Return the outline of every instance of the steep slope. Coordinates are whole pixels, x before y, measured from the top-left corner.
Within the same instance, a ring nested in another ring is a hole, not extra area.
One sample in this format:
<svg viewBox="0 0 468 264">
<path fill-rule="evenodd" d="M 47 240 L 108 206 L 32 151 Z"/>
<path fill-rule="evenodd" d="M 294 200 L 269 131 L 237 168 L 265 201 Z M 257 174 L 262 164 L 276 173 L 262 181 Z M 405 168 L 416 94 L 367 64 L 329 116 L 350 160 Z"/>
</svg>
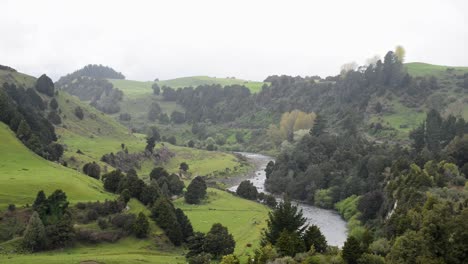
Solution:
<svg viewBox="0 0 468 264">
<path fill-rule="evenodd" d="M 32 204 L 38 191 L 43 189 L 46 193 L 50 193 L 57 189 L 61 189 L 65 191 L 68 197 L 71 202 L 88 201 L 111 199 L 112 195 L 104 191 L 100 182 L 87 176 L 55 163 L 47 161 L 38 156 L 24 146 L 15 136 L 11 130 L 4 124 L 0 122 L 0 148 L 2 151 L 0 153 L 0 208 L 4 208 L 9 204 L 16 204 L 18 207 L 26 204 Z"/>
</svg>

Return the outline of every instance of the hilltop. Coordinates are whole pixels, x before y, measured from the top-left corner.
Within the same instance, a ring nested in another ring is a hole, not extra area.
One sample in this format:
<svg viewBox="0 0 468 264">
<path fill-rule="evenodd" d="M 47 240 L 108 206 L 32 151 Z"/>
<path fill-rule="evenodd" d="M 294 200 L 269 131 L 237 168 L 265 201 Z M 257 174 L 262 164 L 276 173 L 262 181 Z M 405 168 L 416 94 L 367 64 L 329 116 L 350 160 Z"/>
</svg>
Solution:
<svg viewBox="0 0 468 264">
<path fill-rule="evenodd" d="M 264 84 L 263 82 L 253 81 L 238 79 L 233 77 L 223 78 L 204 76 L 191 76 L 187 77 L 182 77 L 173 79 L 153 81 L 140 81 L 117 79 L 108 79 L 116 87 L 124 91 L 127 95 L 131 96 L 134 94 L 142 94 L 153 93 L 151 88 L 154 83 L 157 83 L 160 87 L 165 86 L 173 88 L 196 87 L 202 85 L 207 85 L 218 84 L 222 86 L 235 85 L 243 85 L 250 89 L 251 92 L 254 93 L 259 92 Z"/>
<path fill-rule="evenodd" d="M 405 67 L 407 68 L 409 74 L 413 76 L 428 76 L 433 75 L 439 77 L 445 74 L 457 74 L 461 75 L 467 73 L 468 73 L 468 67 L 447 66 L 430 64 L 421 62 L 413 62 L 409 63 L 405 63 Z"/>
</svg>

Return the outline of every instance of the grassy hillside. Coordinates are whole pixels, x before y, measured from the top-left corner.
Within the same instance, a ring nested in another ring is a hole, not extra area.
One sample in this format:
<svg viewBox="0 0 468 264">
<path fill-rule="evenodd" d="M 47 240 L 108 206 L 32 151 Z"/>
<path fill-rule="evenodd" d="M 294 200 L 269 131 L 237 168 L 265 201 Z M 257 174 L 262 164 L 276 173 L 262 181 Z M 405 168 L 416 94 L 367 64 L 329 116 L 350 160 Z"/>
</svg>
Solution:
<svg viewBox="0 0 468 264">
<path fill-rule="evenodd" d="M 238 84 L 239 85 L 243 85 L 249 88 L 253 94 L 260 91 L 264 83 L 262 82 L 244 80 L 240 79 L 222 78 L 213 77 L 205 76 L 193 76 L 191 77 L 184 77 L 166 80 L 157 81 L 158 85 L 161 87 L 165 85 L 174 88 L 181 88 L 190 86 L 195 87 L 201 85 L 219 84 L 223 86 Z M 110 79 L 109 81 L 116 87 L 120 89 L 130 96 L 140 95 L 148 93 L 152 93 L 151 87 L 155 82 L 150 81 L 144 82 L 128 80 Z"/>
<path fill-rule="evenodd" d="M 437 77 L 447 73 L 450 72 L 454 74 L 459 74 L 468 73 L 468 67 L 457 67 L 449 66 L 435 65 L 426 63 L 418 62 L 414 62 L 410 63 L 406 63 L 405 65 L 407 69 L 409 74 L 415 76 L 424 76 L 433 75 Z M 452 70 L 449 69 L 454 69 Z"/>
<path fill-rule="evenodd" d="M 120 124 L 111 117 L 82 102 L 77 98 L 70 95 L 64 92 L 60 92 L 58 98 L 59 106 L 62 112 L 62 117 L 63 125 L 56 128 L 59 136 L 59 142 L 66 146 L 65 157 L 70 166 L 81 169 L 85 162 L 98 161 L 105 154 L 113 152 L 115 153 L 121 150 L 121 145 L 123 142 L 130 152 L 138 152 L 143 151 L 146 145 L 146 139 L 144 135 L 131 133 L 129 129 Z M 212 173 L 215 171 L 223 171 L 228 167 L 232 172 L 239 164 L 236 157 L 230 154 L 219 152 L 211 152 L 171 145 L 167 143 L 163 143 L 172 151 L 177 155 L 167 164 L 163 165 L 171 172 L 177 172 L 181 162 L 185 161 L 189 164 L 191 173 L 195 175 L 204 175 Z M 143 176 L 148 175 L 151 170 L 155 165 L 149 162 L 144 162 L 139 174 Z M 78 105 L 83 109 L 85 116 L 83 120 L 78 119 L 74 114 L 74 110 Z M 84 154 L 77 154 L 78 149 Z M 156 148 L 161 147 L 159 144 Z M 101 165 L 106 166 L 102 162 Z"/>
<path fill-rule="evenodd" d="M 214 223 L 221 223 L 226 226 L 233 235 L 236 242 L 235 254 L 245 257 L 248 253 L 253 254 L 253 250 L 258 247 L 260 242 L 262 229 L 266 227 L 266 222 L 269 209 L 265 206 L 258 203 L 237 197 L 227 192 L 209 188 L 208 193 L 209 199 L 201 205 L 190 205 L 185 203 L 182 197 L 175 202 L 175 206 L 182 209 L 187 215 L 191 221 L 193 226 L 196 231 L 207 232 Z"/>
<path fill-rule="evenodd" d="M 27 204 L 32 204 L 38 191 L 43 190 L 49 194 L 57 189 L 61 189 L 65 191 L 68 197 L 71 202 L 103 200 L 106 199 L 112 199 L 113 196 L 103 190 L 102 185 L 99 181 L 70 169 L 64 167 L 58 164 L 47 161 L 38 156 L 24 146 L 4 123 L 0 123 L 0 150 L 0 189 L 0 208 L 2 209 L 11 203 L 21 206 Z"/>
<path fill-rule="evenodd" d="M 34 87 L 35 82 L 35 78 L 31 76 L 21 73 L 17 72 L 13 72 L 5 70 L 0 70 L 0 85 L 4 83 L 4 82 L 13 83 L 17 85 L 17 86 L 30 87 Z"/>
</svg>

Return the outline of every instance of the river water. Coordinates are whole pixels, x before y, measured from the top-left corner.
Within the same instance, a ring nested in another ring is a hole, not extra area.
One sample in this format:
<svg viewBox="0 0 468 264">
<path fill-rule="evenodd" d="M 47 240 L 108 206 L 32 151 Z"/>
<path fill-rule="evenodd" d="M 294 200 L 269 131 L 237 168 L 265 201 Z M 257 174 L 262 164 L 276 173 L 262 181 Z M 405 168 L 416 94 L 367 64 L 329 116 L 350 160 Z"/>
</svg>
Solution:
<svg viewBox="0 0 468 264">
<path fill-rule="evenodd" d="M 325 237 L 329 245 L 342 247 L 347 237 L 347 230 L 346 223 L 338 213 L 332 210 L 328 210 L 302 203 L 297 203 L 300 209 L 302 209 L 304 217 L 307 219 L 307 223 L 317 225 Z M 268 162 L 274 159 L 265 155 L 250 153 L 239 153 L 247 158 L 257 166 L 254 173 L 247 179 L 252 182 L 259 192 L 265 192 L 264 184 L 266 179 L 265 169 Z M 238 184 L 228 189 L 235 192 L 237 190 Z"/>
</svg>

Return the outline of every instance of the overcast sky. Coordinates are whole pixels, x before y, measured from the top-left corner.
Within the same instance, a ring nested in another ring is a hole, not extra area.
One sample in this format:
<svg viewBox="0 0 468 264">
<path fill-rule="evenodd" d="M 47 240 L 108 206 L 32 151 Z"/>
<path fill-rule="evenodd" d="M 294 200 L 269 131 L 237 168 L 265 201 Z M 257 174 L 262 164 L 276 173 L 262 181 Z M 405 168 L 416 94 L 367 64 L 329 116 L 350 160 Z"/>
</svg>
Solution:
<svg viewBox="0 0 468 264">
<path fill-rule="evenodd" d="M 369 0 L 262 1 L 255 0 L 243 1 L 203 0 L 171 1 L 100 1 L 35 1 L 1 0 L 0 5 L 0 64 L 11 66 L 22 72 L 37 76 L 45 72 L 54 79 L 91 63 L 108 65 L 121 72 L 129 79 L 145 80 L 162 79 L 195 75 L 205 75 L 221 77 L 230 76 L 254 80 L 262 80 L 269 75 L 277 74 L 326 76 L 338 73 L 342 64 L 352 61 L 362 64 L 370 57 L 376 54 L 383 55 L 397 45 L 403 45 L 407 52 L 407 61 L 422 61 L 437 64 L 460 66 L 468 66 L 468 0 L 393 0 L 389 1 Z"/>
</svg>

